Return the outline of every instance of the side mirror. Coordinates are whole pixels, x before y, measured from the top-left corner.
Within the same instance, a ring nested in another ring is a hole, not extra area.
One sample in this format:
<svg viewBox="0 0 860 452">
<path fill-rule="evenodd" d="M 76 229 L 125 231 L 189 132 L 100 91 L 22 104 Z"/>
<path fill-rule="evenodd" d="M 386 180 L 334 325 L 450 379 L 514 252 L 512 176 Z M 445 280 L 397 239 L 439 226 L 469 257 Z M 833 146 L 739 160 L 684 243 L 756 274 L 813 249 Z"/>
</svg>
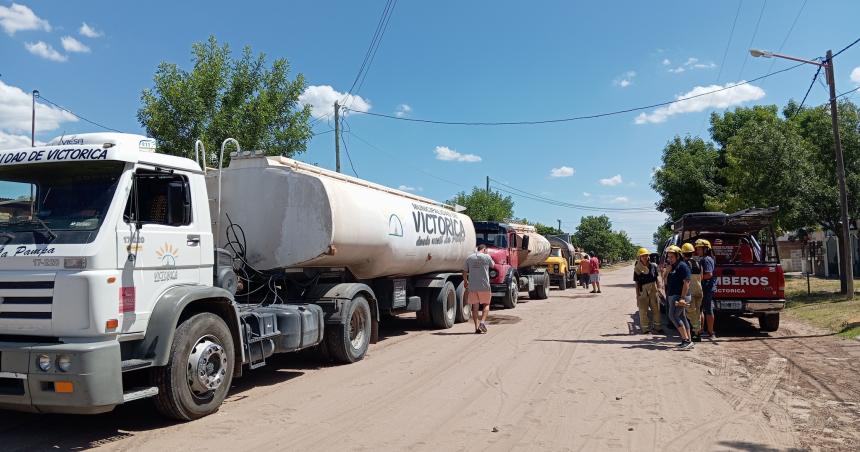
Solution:
<svg viewBox="0 0 860 452">
<path fill-rule="evenodd" d="M 521 243 L 521 249 L 526 250 L 528 249 L 529 241 L 529 237 L 528 235 L 524 235 L 522 238 Z"/>
<path fill-rule="evenodd" d="M 191 209 L 190 194 L 186 187 L 185 183 L 181 181 L 173 181 L 168 184 L 167 203 L 168 203 L 167 216 L 167 221 L 169 225 L 176 226 L 188 224 L 191 222 Z"/>
</svg>

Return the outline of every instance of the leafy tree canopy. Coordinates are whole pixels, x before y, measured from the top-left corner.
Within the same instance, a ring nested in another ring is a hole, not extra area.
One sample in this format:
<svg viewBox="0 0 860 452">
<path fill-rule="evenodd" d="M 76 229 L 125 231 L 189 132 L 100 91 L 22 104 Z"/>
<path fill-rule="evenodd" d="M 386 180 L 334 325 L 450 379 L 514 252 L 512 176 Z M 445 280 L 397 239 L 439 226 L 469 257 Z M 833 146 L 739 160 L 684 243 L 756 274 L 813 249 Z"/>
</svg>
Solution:
<svg viewBox="0 0 860 452">
<path fill-rule="evenodd" d="M 478 187 L 474 187 L 471 193 L 461 192 L 457 194 L 446 203 L 453 205 L 458 204 L 467 208 L 463 213 L 467 215 L 474 221 L 493 221 L 502 222 L 513 218 L 513 208 L 514 204 L 511 196 L 504 196 L 497 192 L 492 191 L 488 192 Z"/>
</svg>

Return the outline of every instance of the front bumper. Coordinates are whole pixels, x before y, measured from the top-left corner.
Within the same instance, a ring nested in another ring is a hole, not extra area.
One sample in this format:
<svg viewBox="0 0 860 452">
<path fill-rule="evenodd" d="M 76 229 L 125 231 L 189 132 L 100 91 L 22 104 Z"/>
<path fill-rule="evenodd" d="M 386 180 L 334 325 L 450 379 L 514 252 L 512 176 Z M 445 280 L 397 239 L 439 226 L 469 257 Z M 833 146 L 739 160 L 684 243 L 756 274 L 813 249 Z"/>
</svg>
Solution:
<svg viewBox="0 0 860 452">
<path fill-rule="evenodd" d="M 493 297 L 502 297 L 507 294 L 508 286 L 507 284 L 501 284 L 491 283 L 491 289 Z"/>
<path fill-rule="evenodd" d="M 20 411 L 49 413 L 92 414 L 110 411 L 123 401 L 120 348 L 117 341 L 74 343 L 65 344 L 21 342 L 0 342 L 0 409 Z M 68 372 L 57 370 L 56 359 L 61 354 L 71 357 L 71 366 Z M 38 366 L 38 355 L 49 355 L 53 365 L 49 371 L 42 371 Z"/>
</svg>

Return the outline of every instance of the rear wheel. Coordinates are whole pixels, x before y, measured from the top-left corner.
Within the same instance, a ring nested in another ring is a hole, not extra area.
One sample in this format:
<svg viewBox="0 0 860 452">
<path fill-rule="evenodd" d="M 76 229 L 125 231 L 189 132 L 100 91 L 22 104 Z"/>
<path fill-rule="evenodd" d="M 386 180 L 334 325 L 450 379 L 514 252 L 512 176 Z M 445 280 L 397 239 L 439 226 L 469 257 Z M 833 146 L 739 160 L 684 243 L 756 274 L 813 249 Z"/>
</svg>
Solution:
<svg viewBox="0 0 860 452">
<path fill-rule="evenodd" d="M 361 360 L 365 355 L 369 346 L 373 321 L 369 304 L 364 296 L 358 295 L 351 302 L 347 314 L 346 321 L 342 324 L 335 324 L 326 329 L 326 340 L 328 352 L 336 362 L 347 364 Z"/>
<path fill-rule="evenodd" d="M 562 277 L 558 286 L 559 290 L 563 290 L 562 291 L 567 289 L 568 281 L 567 276 L 565 273 Z"/>
<path fill-rule="evenodd" d="M 471 318 L 471 305 L 469 305 L 465 297 L 465 285 L 461 282 L 458 286 L 456 291 L 457 299 L 457 310 L 455 319 L 456 323 L 461 323 L 468 322 Z"/>
<path fill-rule="evenodd" d="M 540 279 L 541 283 L 535 287 L 535 293 L 538 299 L 547 299 L 548 295 L 547 293 L 549 282 L 549 276 L 545 274 Z"/>
<path fill-rule="evenodd" d="M 766 332 L 774 332 L 778 330 L 780 321 L 780 317 L 779 312 L 775 314 L 766 314 L 759 317 L 760 330 Z"/>
<path fill-rule="evenodd" d="M 153 370 L 153 382 L 158 388 L 159 392 L 154 401 L 159 412 L 168 417 L 184 421 L 194 420 L 216 412 L 222 403 L 231 385 L 235 360 L 234 345 L 231 333 L 223 320 L 213 313 L 200 313 L 184 321 L 175 331 L 171 351 L 167 365 Z"/>
<path fill-rule="evenodd" d="M 449 281 L 444 284 L 441 290 L 438 291 L 436 299 L 431 306 L 431 314 L 434 327 L 441 329 L 447 329 L 452 327 L 455 322 L 458 302 L 456 290 L 453 284 Z"/>
<path fill-rule="evenodd" d="M 432 296 L 432 292 L 427 289 L 416 290 L 416 294 L 421 298 L 421 307 L 416 313 L 416 318 L 419 325 L 423 327 L 428 327 L 432 325 L 431 308 Z"/>
<path fill-rule="evenodd" d="M 502 306 L 508 309 L 512 309 L 516 307 L 518 299 L 519 290 L 515 280 L 514 276 L 511 276 L 511 280 L 502 299 Z"/>
</svg>

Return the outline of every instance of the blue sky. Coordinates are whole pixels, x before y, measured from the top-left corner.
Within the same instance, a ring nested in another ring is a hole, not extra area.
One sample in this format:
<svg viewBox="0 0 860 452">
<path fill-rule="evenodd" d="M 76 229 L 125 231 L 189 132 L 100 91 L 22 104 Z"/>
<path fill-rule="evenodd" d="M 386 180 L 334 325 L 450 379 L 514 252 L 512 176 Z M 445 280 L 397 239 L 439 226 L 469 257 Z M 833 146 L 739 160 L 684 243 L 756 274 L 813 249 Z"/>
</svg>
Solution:
<svg viewBox="0 0 860 452">
<path fill-rule="evenodd" d="M 373 112 L 452 121 L 507 121 L 548 119 L 597 113 L 656 103 L 713 86 L 746 80 L 789 66 L 789 62 L 748 58 L 749 46 L 776 51 L 788 36 L 783 52 L 810 58 L 841 48 L 859 37 L 860 2 L 852 1 L 808 1 L 790 35 L 789 30 L 804 0 L 744 0 L 732 34 L 738 1 L 596 2 L 435 1 L 431 2 L 398 2 L 367 78 L 353 104 Z M 20 96 L 36 88 L 47 98 L 97 122 L 125 131 L 142 132 L 136 118 L 141 90 L 150 86 L 157 63 L 170 60 L 188 68 L 191 44 L 212 35 L 238 49 L 246 44 L 272 58 L 283 57 L 315 87 L 306 98 L 320 103 L 349 89 L 375 29 L 385 1 L 225 2 L 59 2 L 22 0 L 16 3 L 0 1 L 0 102 L 0 148 L 29 142 L 29 101 Z M 484 183 L 486 175 L 525 191 L 569 202 L 604 207 L 652 206 L 657 197 L 648 184 L 666 141 L 678 134 L 707 134 L 706 116 L 715 109 L 760 103 L 784 105 L 788 99 L 802 97 L 815 70 L 810 66 L 672 107 L 597 119 L 547 125 L 507 127 L 472 127 L 417 124 L 358 114 L 347 115 L 347 145 L 359 177 L 441 200 Z M 572 232 L 584 212 L 515 197 L 517 216 L 554 225 L 559 218 Z M 626 229 L 636 243 L 646 243 L 664 216 L 656 212 L 610 214 L 617 228 Z M 38 138 L 44 141 L 58 134 L 98 130 L 91 125 L 44 106 Z M 860 49 L 857 45 L 835 60 L 838 91 L 855 88 L 860 81 Z M 301 159 L 332 169 L 334 165 L 333 133 L 316 136 Z M 809 103 L 825 102 L 824 87 L 813 87 Z M 331 128 L 324 119 L 314 126 L 319 133 Z M 344 172 L 353 172 L 344 157 Z"/>
</svg>

